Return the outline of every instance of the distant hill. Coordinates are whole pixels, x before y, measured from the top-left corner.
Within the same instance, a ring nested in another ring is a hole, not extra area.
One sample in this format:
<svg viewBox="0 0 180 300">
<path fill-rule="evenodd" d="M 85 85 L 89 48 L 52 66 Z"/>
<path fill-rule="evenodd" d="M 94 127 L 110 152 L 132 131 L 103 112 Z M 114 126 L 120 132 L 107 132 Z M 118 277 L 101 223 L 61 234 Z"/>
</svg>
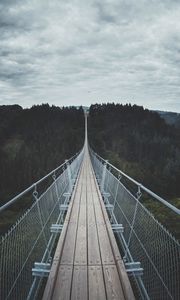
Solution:
<svg viewBox="0 0 180 300">
<path fill-rule="evenodd" d="M 157 111 L 158 114 L 165 120 L 167 124 L 171 125 L 175 125 L 173 126 L 180 128 L 180 113 L 170 112 L 161 111 Z"/>
</svg>

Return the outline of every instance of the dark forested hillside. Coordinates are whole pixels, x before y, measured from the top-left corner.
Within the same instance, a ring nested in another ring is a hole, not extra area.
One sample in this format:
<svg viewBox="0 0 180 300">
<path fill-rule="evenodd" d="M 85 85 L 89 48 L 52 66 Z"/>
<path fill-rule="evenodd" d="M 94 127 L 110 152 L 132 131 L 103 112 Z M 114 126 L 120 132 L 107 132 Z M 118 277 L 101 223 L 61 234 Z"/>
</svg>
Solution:
<svg viewBox="0 0 180 300">
<path fill-rule="evenodd" d="M 30 109 L 22 109 L 19 105 L 7 106 L 0 106 L 0 205 L 32 183 L 60 164 L 66 159 L 70 157 L 80 150 L 83 144 L 84 136 L 84 114 L 82 108 L 68 107 L 61 108 L 53 106 L 51 108 L 47 103 L 39 106 L 34 106 Z"/>
<path fill-rule="evenodd" d="M 160 117 L 158 113 L 150 111 L 138 106 L 108 104 L 98 105 L 91 105 L 89 117 L 89 141 L 93 149 L 117 167 L 161 196 L 165 197 L 169 201 L 180 209 L 180 129 L 168 124 Z M 178 240 L 180 236 L 178 223 L 180 218 L 158 202 L 155 201 L 147 195 L 143 195 L 141 199 L 145 205 L 165 227 L 169 229 Z"/>
<path fill-rule="evenodd" d="M 168 112 L 161 111 L 157 111 L 157 112 L 161 117 L 162 118 L 164 119 L 167 124 L 173 125 L 178 128 L 180 128 L 180 113 Z"/>
<path fill-rule="evenodd" d="M 108 104 L 98 105 L 91 105 L 89 120 L 89 137 L 91 145 L 96 151 L 133 177 L 151 189 L 163 196 L 171 198 L 180 196 L 180 130 L 165 123 L 158 113 L 150 111 L 138 106 Z"/>
</svg>

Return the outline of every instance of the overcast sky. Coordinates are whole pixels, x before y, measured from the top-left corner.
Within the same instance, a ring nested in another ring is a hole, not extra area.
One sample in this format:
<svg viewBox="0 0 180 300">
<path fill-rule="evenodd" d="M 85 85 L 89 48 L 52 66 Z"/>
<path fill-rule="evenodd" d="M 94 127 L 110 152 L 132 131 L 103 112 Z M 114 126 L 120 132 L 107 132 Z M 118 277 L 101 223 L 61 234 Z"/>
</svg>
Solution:
<svg viewBox="0 0 180 300">
<path fill-rule="evenodd" d="M 169 0 L 54 0 L 0 0 L 0 105 L 17 103 L 27 108 L 33 104 L 48 103 L 60 106 L 65 105 L 87 105 L 98 102 L 118 102 L 125 103 L 129 102 L 138 104 L 148 108 L 175 111 L 180 112 L 180 1 Z"/>
</svg>

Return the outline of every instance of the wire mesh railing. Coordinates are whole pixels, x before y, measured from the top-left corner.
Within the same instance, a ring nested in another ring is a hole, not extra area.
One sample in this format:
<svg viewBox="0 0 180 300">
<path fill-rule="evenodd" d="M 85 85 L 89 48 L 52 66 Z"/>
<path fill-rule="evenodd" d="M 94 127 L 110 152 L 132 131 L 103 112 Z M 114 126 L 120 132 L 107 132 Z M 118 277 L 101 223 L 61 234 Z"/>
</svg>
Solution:
<svg viewBox="0 0 180 300">
<path fill-rule="evenodd" d="M 73 185 L 77 177 L 83 157 L 83 149 L 82 151 L 51 172 L 46 176 L 34 184 L 29 188 L 0 208 L 1 214 L 11 205 L 18 201 L 23 201 L 23 197 L 26 197 L 27 193 L 31 193 L 31 198 L 33 202 L 29 208 L 17 221 L 6 234 L 1 237 L 0 244 L 0 300 L 15 300 L 36 299 L 38 293 L 38 289 L 40 285 L 45 272 L 41 275 L 42 270 L 39 269 L 38 277 L 31 273 L 35 263 L 40 263 L 41 268 L 50 265 L 53 252 L 54 244 L 57 239 L 57 232 L 60 232 L 61 224 L 63 224 L 63 218 L 65 213 L 64 206 L 68 203 L 73 189 Z M 44 184 L 45 180 L 48 181 L 48 185 Z M 52 231 L 52 225 L 56 228 Z M 39 193 L 39 187 L 41 191 Z"/>
<path fill-rule="evenodd" d="M 119 231 L 117 230 L 115 234 L 128 272 L 128 267 L 132 266 L 130 274 L 130 279 L 136 295 L 137 299 L 154 299 L 152 300 L 180 299 L 180 282 L 179 257 L 180 259 L 179 243 L 167 229 L 158 222 L 154 216 L 141 202 L 144 192 L 169 208 L 177 219 L 180 211 L 166 201 L 113 166 L 91 150 L 91 158 L 95 173 L 98 180 L 105 203 L 108 210 L 109 216 L 113 225 L 112 228 L 118 228 L 116 224 L 122 224 L 123 230 Z"/>
</svg>

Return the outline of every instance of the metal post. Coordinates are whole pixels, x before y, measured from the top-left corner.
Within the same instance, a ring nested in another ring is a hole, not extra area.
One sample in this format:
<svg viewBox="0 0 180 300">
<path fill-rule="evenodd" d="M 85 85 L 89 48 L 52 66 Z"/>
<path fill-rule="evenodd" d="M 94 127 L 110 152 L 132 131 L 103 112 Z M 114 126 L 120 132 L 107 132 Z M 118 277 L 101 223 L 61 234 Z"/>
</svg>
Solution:
<svg viewBox="0 0 180 300">
<path fill-rule="evenodd" d="M 65 160 L 67 168 L 68 177 L 69 183 L 69 191 L 71 194 L 72 190 L 72 179 L 70 167 L 69 162 L 68 160 Z"/>
<path fill-rule="evenodd" d="M 101 186 L 101 190 L 103 193 L 104 189 L 105 179 L 106 175 L 107 167 L 108 160 L 106 160 L 104 164 L 103 169 L 102 178 L 100 188 Z"/>
<path fill-rule="evenodd" d="M 111 215 L 110 222 L 112 222 L 113 215 L 115 206 L 117 199 L 118 191 L 119 187 L 119 183 L 122 177 L 121 173 L 120 175 L 119 173 L 118 178 L 117 184 L 116 188 L 114 200 L 113 205 L 113 210 Z"/>
<path fill-rule="evenodd" d="M 39 204 L 38 194 L 36 186 L 35 185 L 35 189 L 33 193 L 33 196 L 36 202 L 38 211 L 39 219 L 43 235 L 46 247 L 47 245 L 48 247 L 48 242 L 46 237 L 44 229 L 45 229 L 42 218 L 41 213 L 41 212 Z"/>
<path fill-rule="evenodd" d="M 134 213 L 133 219 L 132 221 L 131 228 L 127 244 L 127 248 L 129 248 L 131 240 L 132 235 L 134 228 L 135 221 L 138 207 L 139 201 L 140 198 L 142 194 L 141 192 L 141 188 L 142 187 L 138 186 L 138 190 L 136 195 L 137 195 L 135 208 Z M 127 254 L 127 250 L 123 259 L 126 260 Z"/>
<path fill-rule="evenodd" d="M 52 177 L 54 181 L 55 186 L 56 196 L 58 200 L 59 206 L 59 210 L 60 208 L 60 204 L 61 206 L 59 194 L 57 184 L 56 172 L 55 174 L 55 171 Z"/>
</svg>

